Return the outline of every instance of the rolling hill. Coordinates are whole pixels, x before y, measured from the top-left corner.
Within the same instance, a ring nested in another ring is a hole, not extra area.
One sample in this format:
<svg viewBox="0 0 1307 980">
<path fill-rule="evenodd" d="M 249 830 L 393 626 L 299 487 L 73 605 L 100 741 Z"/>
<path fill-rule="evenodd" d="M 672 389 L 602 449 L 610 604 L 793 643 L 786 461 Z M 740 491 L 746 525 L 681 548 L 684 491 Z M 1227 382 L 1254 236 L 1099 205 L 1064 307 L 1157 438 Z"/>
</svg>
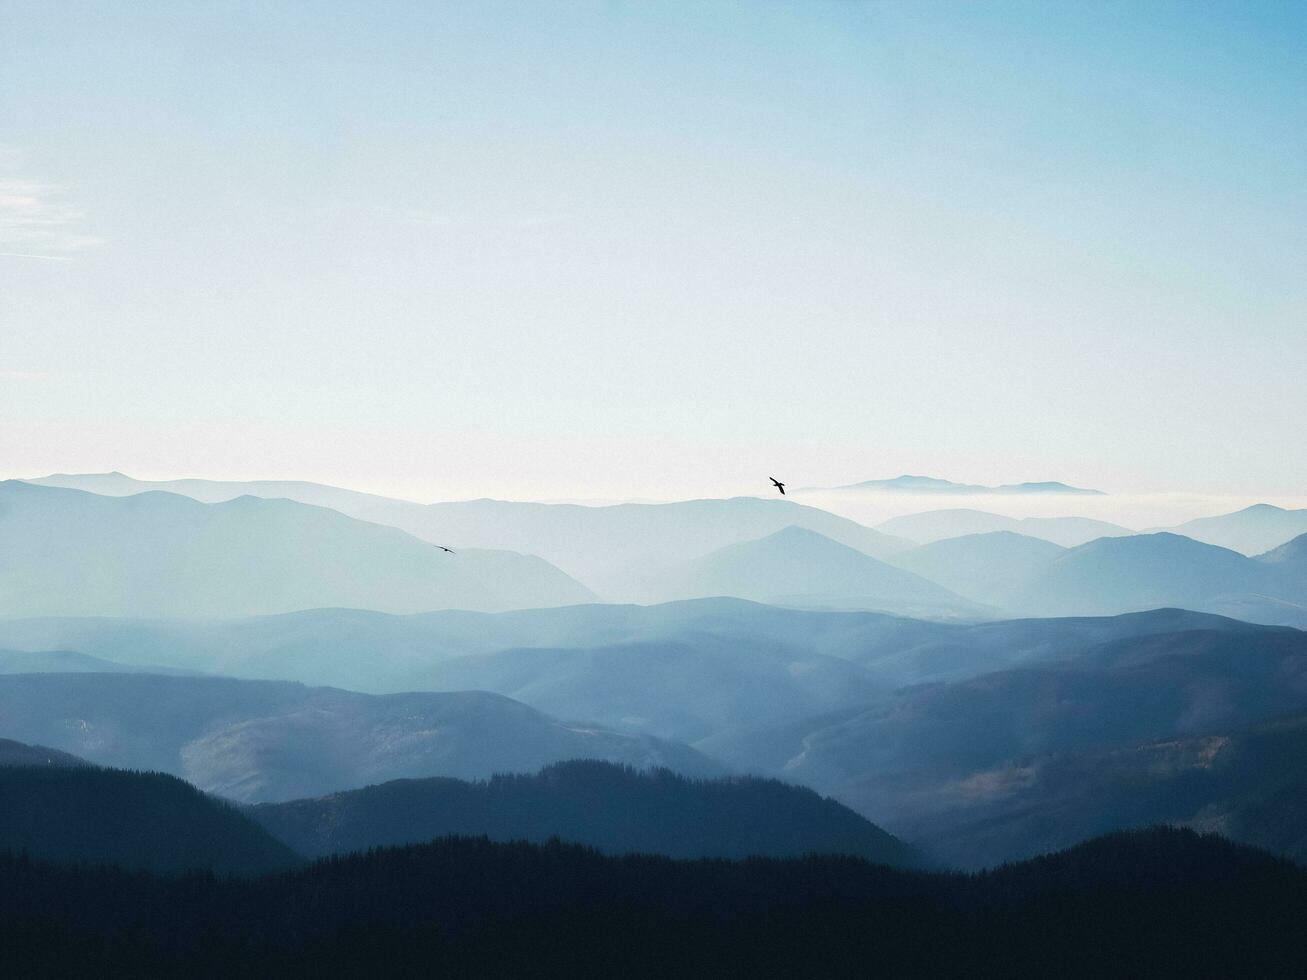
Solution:
<svg viewBox="0 0 1307 980">
<path fill-rule="evenodd" d="M 690 780 L 666 770 L 641 771 L 599 762 L 569 762 L 552 765 L 533 775 L 494 776 L 487 782 L 472 783 L 450 779 L 401 780 L 319 798 L 259 805 L 247 811 L 254 820 L 301 854 L 316 856 L 419 842 L 452 835 L 484 835 L 493 840 L 546 841 L 554 837 L 593 846 L 606 853 L 645 853 L 680 858 L 786 857 L 822 853 L 850 854 L 893 867 L 918 864 L 921 859 L 910 848 L 841 805 L 807 790 L 774 781 L 745 778 Z"/>
<path fill-rule="evenodd" d="M 789 527 L 763 538 L 726 546 L 712 553 L 665 570 L 646 586 L 651 599 L 664 600 L 714 596 L 732 596 L 756 601 L 795 606 L 877 610 L 912 616 L 978 616 L 986 611 L 936 584 L 804 528 Z"/>
<path fill-rule="evenodd" d="M 1028 518 L 1019 519 L 978 510 L 960 508 L 931 511 L 892 518 L 877 526 L 878 530 L 925 544 L 949 538 L 1004 531 L 1048 541 L 1068 548 L 1077 546 L 1099 538 L 1130 535 L 1136 533 L 1119 525 L 1084 517 Z"/>
<path fill-rule="evenodd" d="M 493 610 L 570 604 L 595 598 L 586 588 L 540 558 L 500 552 L 461 552 L 455 556 L 394 529 L 355 520 L 332 510 L 288 501 L 244 497 L 220 504 L 203 504 L 184 496 L 155 492 L 117 498 L 9 481 L 0 484 L 0 616 L 156 616 L 215 617 L 253 615 L 327 606 L 356 606 L 398 613 L 451 607 Z"/>
<path fill-rule="evenodd" d="M 997 608 L 1003 608 L 1011 595 L 1027 585 L 1030 579 L 1067 550 L 1050 542 L 1006 531 L 997 531 L 940 540 L 891 556 L 890 563 L 936 583 L 970 600 Z"/>
<path fill-rule="evenodd" d="M 1274 594 L 1275 582 L 1266 565 L 1231 551 L 1168 532 L 1117 538 L 1103 538 L 1071 550 L 1052 561 L 1031 583 L 1011 596 L 1008 606 L 1012 611 L 1037 616 L 1104 615 L 1168 606 L 1206 610 L 1215 599 L 1229 596 Z"/>
<path fill-rule="evenodd" d="M 82 674 L 0 675 L 0 715 L 8 735 L 73 753 L 102 766 L 157 770 L 180 776 L 203 790 L 241 801 L 265 801 L 317 795 L 397 778 L 440 775 L 479 779 L 495 773 L 533 771 L 551 763 L 576 758 L 592 758 L 640 766 L 663 766 L 692 775 L 717 775 L 722 768 L 685 745 L 578 724 L 564 724 L 511 699 L 484 692 L 430 693 L 375 696 L 288 683 L 130 674 Z"/>
</svg>

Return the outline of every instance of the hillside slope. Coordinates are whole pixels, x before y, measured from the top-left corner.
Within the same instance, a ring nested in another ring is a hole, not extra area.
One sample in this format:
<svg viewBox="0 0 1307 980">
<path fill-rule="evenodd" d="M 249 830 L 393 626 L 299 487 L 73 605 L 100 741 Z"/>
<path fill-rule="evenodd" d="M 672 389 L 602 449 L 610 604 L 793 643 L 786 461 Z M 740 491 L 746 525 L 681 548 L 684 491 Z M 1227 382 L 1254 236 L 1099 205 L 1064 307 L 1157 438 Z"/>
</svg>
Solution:
<svg viewBox="0 0 1307 980">
<path fill-rule="evenodd" d="M 980 823 L 991 800 L 1021 799 L 1020 790 L 1039 781 L 1038 758 L 1096 752 L 1240 730 L 1307 709 L 1307 633 L 1281 628 L 1254 631 L 1198 630 L 1125 637 L 1084 650 L 1067 660 L 984 674 L 959 681 L 906 687 L 858 706 L 791 723 L 724 734 L 699 741 L 700 748 L 742 771 L 782 774 L 849 804 L 879 825 L 915 843 L 940 813 L 948 812 L 951 828 L 963 825 L 969 812 Z M 1011 850 L 990 853 L 996 860 L 1028 855 L 1043 842 L 1067 843 L 1057 821 L 1051 819 L 1006 837 L 997 821 L 993 837 Z M 1111 829 L 1070 820 L 1064 828 Z"/>
</svg>

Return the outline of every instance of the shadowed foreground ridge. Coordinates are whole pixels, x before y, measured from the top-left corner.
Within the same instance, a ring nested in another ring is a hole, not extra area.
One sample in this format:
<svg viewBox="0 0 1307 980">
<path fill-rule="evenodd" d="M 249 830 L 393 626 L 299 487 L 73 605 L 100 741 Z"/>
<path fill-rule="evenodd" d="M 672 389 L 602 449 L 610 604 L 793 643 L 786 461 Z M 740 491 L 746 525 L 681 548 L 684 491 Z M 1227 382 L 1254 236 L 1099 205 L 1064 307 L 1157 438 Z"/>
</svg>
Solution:
<svg viewBox="0 0 1307 980">
<path fill-rule="evenodd" d="M 14 855 L 0 857 L 0 969 L 28 976 L 61 974 L 399 976 L 463 975 L 532 976 L 913 976 L 997 974 L 1011 976 L 1289 976 L 1307 967 L 1307 871 L 1270 855 L 1186 830 L 1160 828 L 1103 837 L 1059 854 L 973 876 L 898 871 L 847 857 L 680 861 L 644 856 L 611 857 L 574 844 L 499 844 L 465 837 L 329 860 L 264 878 L 162 877 L 112 870 L 52 866 Z"/>
<path fill-rule="evenodd" d="M 0 768 L 0 850 L 51 860 L 114 865 L 163 872 L 204 869 L 219 873 L 261 873 L 300 864 L 300 857 L 225 801 L 213 799 L 178 778 L 155 772 L 136 772 L 96 768 L 75 762 L 52 766 L 36 761 Z"/>
<path fill-rule="evenodd" d="M 536 774 L 498 775 L 482 783 L 443 778 L 396 781 L 319 798 L 255 806 L 247 811 L 254 820 L 297 851 L 310 857 L 427 840 L 452 835 L 483 835 L 491 839 L 545 841 L 553 837 L 589 845 L 607 853 L 648 853 L 680 858 L 708 857 L 797 856 L 807 853 L 842 853 L 900 867 L 921 863 L 913 849 L 844 806 L 809 789 L 758 778 L 689 779 L 665 769 L 643 771 L 590 759 L 553 764 Z"/>
</svg>

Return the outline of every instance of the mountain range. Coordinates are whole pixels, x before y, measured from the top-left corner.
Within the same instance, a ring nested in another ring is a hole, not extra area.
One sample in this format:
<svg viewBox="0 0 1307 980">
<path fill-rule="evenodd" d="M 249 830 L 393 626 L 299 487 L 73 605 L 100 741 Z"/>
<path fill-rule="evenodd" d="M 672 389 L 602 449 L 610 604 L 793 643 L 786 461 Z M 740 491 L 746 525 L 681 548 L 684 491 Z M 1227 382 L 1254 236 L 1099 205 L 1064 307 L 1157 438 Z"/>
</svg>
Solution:
<svg viewBox="0 0 1307 980">
<path fill-rule="evenodd" d="M 363 521 L 399 528 L 422 540 L 458 549 L 492 549 L 537 555 L 599 590 L 611 576 L 652 564 L 683 561 L 738 542 L 760 538 L 790 526 L 804 527 L 873 556 L 884 556 L 912 544 L 834 514 L 785 499 L 745 497 L 648 504 L 633 503 L 598 506 L 520 502 L 487 499 L 421 504 L 308 483 L 258 481 L 250 483 L 187 480 L 152 483 L 115 474 L 53 475 L 28 482 L 112 494 L 136 493 L 157 489 L 193 494 L 206 501 L 229 501 L 244 495 L 279 497 L 332 508 Z"/>
<path fill-rule="evenodd" d="M 831 796 L 937 859 L 973 866 L 1026 856 L 1117 827 L 1168 819 L 1210 826 L 1293 854 L 1297 795 L 1276 790 L 1280 776 L 1245 783 L 1215 782 L 1201 794 L 1178 795 L 1180 783 L 1129 775 L 1122 759 L 1164 759 L 1168 741 L 1225 738 L 1307 709 L 1307 634 L 1180 610 L 1156 610 L 1114 617 L 956 623 L 923 621 L 872 613 L 784 609 L 731 599 L 708 599 L 651 607 L 588 606 L 494 614 L 445 612 L 403 617 L 330 610 L 204 625 L 199 641 L 185 633 L 191 625 L 62 620 L 0 622 L 8 646 L 25 631 L 64 632 L 103 654 L 116 645 L 157 661 L 166 648 L 207 651 L 211 669 L 232 649 L 263 646 L 276 664 L 280 643 L 317 653 L 325 671 L 332 656 L 316 642 L 349 623 L 356 651 L 430 650 L 425 683 L 449 692 L 373 696 L 288 683 L 122 673 L 54 673 L 0 676 L 0 714 L 9 735 L 107 765 L 164 770 L 235 800 L 273 801 L 320 796 L 390 780 L 437 776 L 479 779 L 581 757 L 668 768 L 700 778 L 732 770 L 796 782 Z M 1076 785 L 1104 787 L 1075 808 Z M 313 657 L 295 652 L 288 662 L 309 671 Z M 1254 839 L 1250 826 L 1287 828 Z M 1188 786 L 1195 767 L 1177 769 Z"/>
<path fill-rule="evenodd" d="M 612 718 L 614 724 L 650 726 L 693 724 L 743 714 L 775 719 L 797 706 L 815 711 L 840 705 L 848 698 L 911 684 L 963 678 L 1018 665 L 1066 659 L 1113 638 L 1200 629 L 1255 633 L 1260 627 L 1216 616 L 1178 610 L 1158 610 L 1116 617 L 962 622 L 926 621 L 869 612 L 788 609 L 726 597 L 641 606 L 603 604 L 490 614 L 455 611 L 400 616 L 359 610 L 316 610 L 272 616 L 212 622 L 58 618 L 0 621 L 0 647 L 10 648 L 26 671 L 43 669 L 39 658 L 52 657 L 47 669 L 63 669 L 69 650 L 86 651 L 108 670 L 158 671 L 160 662 L 175 670 L 336 686 L 382 694 L 466 686 L 567 705 L 566 717 Z M 638 699 L 638 708 L 622 707 L 629 696 Z"/>
</svg>

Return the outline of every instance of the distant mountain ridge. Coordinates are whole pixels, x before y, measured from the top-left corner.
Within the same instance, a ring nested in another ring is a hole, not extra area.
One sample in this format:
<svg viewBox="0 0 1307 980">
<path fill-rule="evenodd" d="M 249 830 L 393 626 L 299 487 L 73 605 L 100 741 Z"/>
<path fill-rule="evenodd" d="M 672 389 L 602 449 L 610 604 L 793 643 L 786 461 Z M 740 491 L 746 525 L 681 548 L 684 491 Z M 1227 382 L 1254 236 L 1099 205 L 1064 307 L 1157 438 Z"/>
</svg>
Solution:
<svg viewBox="0 0 1307 980">
<path fill-rule="evenodd" d="M 616 572 L 700 556 L 728 544 L 759 538 L 788 526 L 802 526 L 874 556 L 884 556 L 913 544 L 847 519 L 788 499 L 751 497 L 601 505 L 543 503 L 482 499 L 422 504 L 316 484 L 291 481 L 256 481 L 243 483 L 197 480 L 139 481 L 118 473 L 79 475 L 53 475 L 26 482 L 117 495 L 163 489 L 211 502 L 229 501 L 244 495 L 288 499 L 331 508 L 360 520 L 398 528 L 421 540 L 458 549 L 489 549 L 537 555 L 614 600 L 629 597 L 609 594 L 604 585 Z"/>
<path fill-rule="evenodd" d="M 867 480 L 857 483 L 825 488 L 804 488 L 804 490 L 849 490 L 914 494 L 953 494 L 966 495 L 999 494 L 1005 495 L 1018 494 L 1104 495 L 1103 491 L 1076 487 L 1055 481 L 1026 482 L 993 486 L 965 484 L 928 476 L 903 475 L 892 479 Z"/>
<path fill-rule="evenodd" d="M 189 478 L 168 480 L 140 480 L 117 471 L 96 474 L 55 474 L 21 481 L 36 485 L 80 490 L 106 496 L 129 496 L 150 491 L 162 491 L 187 496 L 205 503 L 223 503 L 245 495 L 269 499 L 287 499 L 350 513 L 364 507 L 394 499 L 375 494 L 306 481 L 290 480 L 221 481 Z"/>
<path fill-rule="evenodd" d="M 362 521 L 328 508 L 286 500 L 245 496 L 214 505 L 158 490 L 119 498 L 7 480 L 0 484 L 0 616 L 67 615 L 226 617 L 335 606 L 368 607 L 400 613 L 442 608 L 503 609 L 572 604 L 596 599 L 590 590 L 541 558 L 511 552 L 463 551 L 453 555 L 397 529 Z"/>
</svg>

